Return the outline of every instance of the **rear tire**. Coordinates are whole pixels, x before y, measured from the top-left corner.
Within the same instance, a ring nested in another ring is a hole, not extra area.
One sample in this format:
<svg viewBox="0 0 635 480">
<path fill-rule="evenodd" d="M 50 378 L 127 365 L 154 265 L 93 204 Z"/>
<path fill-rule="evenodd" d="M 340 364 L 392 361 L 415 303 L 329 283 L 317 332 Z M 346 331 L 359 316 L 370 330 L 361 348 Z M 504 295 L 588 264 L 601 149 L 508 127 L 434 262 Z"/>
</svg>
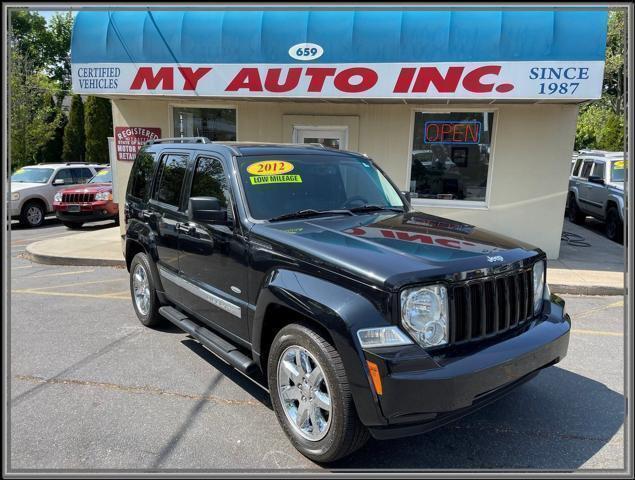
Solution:
<svg viewBox="0 0 635 480">
<path fill-rule="evenodd" d="M 139 320 L 144 326 L 151 327 L 156 327 L 163 324 L 165 320 L 159 313 L 160 302 L 157 296 L 155 287 L 156 283 L 153 277 L 151 268 L 148 257 L 145 253 L 141 252 L 135 255 L 130 266 L 130 287 L 133 306 L 136 314 Z"/>
<path fill-rule="evenodd" d="M 364 445 L 369 437 L 369 433 L 359 420 L 353 402 L 348 381 L 341 358 L 334 346 L 320 334 L 307 326 L 296 324 L 290 324 L 282 329 L 276 336 L 272 343 L 268 359 L 267 372 L 272 403 L 279 422 L 296 449 L 311 460 L 318 462 L 332 462 L 350 454 Z M 329 405 L 329 410 L 317 410 L 318 414 L 308 413 L 302 417 L 307 419 L 299 424 L 292 420 L 295 412 L 295 419 L 307 408 L 309 412 L 315 412 L 316 404 L 319 408 Z M 319 368 L 323 381 L 318 385 L 311 381 L 311 372 L 316 372 Z M 285 374 L 289 371 L 294 371 L 297 382 Z M 301 358 L 302 369 L 296 369 L 297 358 Z M 284 366 L 291 361 L 291 369 Z M 318 439 L 310 439 L 313 435 Z"/>
<path fill-rule="evenodd" d="M 610 207 L 608 210 L 605 224 L 606 230 L 605 230 L 607 238 L 611 240 L 619 243 L 623 243 L 623 231 L 624 229 L 622 220 L 620 219 L 618 211 L 615 207 Z"/>
<path fill-rule="evenodd" d="M 586 216 L 580 209 L 577 202 L 575 195 L 571 193 L 568 199 L 568 219 L 572 222 L 579 225 L 584 224 Z"/>
<path fill-rule="evenodd" d="M 41 226 L 44 222 L 46 213 L 43 204 L 39 201 L 33 200 L 29 201 L 22 207 L 20 217 L 20 224 L 31 228 L 35 228 Z"/>
<path fill-rule="evenodd" d="M 83 226 L 83 222 L 62 222 L 64 226 L 65 226 L 70 229 L 79 229 Z"/>
</svg>

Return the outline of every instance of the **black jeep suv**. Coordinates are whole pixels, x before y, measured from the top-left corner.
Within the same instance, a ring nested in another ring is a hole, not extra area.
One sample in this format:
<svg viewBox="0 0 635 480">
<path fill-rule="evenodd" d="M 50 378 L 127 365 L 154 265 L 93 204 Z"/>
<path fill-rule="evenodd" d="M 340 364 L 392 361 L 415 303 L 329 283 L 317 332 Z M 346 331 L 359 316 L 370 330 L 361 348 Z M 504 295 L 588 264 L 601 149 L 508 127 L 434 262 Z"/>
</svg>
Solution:
<svg viewBox="0 0 635 480">
<path fill-rule="evenodd" d="M 200 138 L 154 140 L 141 149 L 132 169 L 125 204 L 125 251 L 134 308 L 142 324 L 152 327 L 167 319 L 246 375 L 260 375 L 267 384 L 278 420 L 295 447 L 312 460 L 326 462 L 345 456 L 363 445 L 369 434 L 380 440 L 421 433 L 449 422 L 487 404 L 566 356 L 571 325 L 562 300 L 550 294 L 546 285 L 545 256 L 539 249 L 462 223 L 411 210 L 408 200 L 373 161 L 360 154 L 307 145 L 282 145 L 210 142 Z"/>
</svg>

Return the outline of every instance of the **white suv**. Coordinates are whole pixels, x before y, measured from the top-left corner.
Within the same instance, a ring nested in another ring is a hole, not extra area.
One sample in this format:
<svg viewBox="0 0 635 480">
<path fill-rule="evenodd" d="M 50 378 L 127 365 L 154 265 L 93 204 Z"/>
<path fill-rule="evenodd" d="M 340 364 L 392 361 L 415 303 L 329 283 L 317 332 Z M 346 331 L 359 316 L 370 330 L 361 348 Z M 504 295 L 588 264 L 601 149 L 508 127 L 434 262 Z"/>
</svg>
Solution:
<svg viewBox="0 0 635 480">
<path fill-rule="evenodd" d="M 11 178 L 11 190 L 9 206 L 11 217 L 19 219 L 21 224 L 31 227 L 39 227 L 44 221 L 45 215 L 53 212 L 53 202 L 55 194 L 61 189 L 74 185 L 85 183 L 106 165 L 89 164 L 81 162 L 58 164 L 41 164 L 23 167 L 14 172 Z"/>
</svg>

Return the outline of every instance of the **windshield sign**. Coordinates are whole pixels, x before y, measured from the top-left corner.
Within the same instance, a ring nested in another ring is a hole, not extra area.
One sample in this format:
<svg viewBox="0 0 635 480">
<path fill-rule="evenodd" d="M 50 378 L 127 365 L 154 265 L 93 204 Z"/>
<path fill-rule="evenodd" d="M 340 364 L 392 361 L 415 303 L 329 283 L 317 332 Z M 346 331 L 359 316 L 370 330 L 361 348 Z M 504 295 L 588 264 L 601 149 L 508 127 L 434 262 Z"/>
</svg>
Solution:
<svg viewBox="0 0 635 480">
<path fill-rule="evenodd" d="M 325 211 L 336 214 L 354 214 L 350 210 L 361 212 L 388 209 L 403 209 L 404 205 L 398 192 L 381 172 L 368 160 L 341 155 L 282 155 L 274 157 L 249 156 L 237 158 L 241 180 L 251 215 L 254 219 L 267 220 L 300 212 L 300 216 L 314 214 Z"/>
<path fill-rule="evenodd" d="M 98 172 L 90 179 L 88 183 L 112 183 L 112 173 L 110 169 L 103 169 Z"/>
<path fill-rule="evenodd" d="M 615 161 L 611 162 L 611 182 L 624 182 L 625 160 Z"/>
<path fill-rule="evenodd" d="M 28 183 L 47 183 L 52 174 L 55 169 L 49 168 L 20 168 L 14 172 L 14 173 L 11 177 L 11 182 Z"/>
</svg>

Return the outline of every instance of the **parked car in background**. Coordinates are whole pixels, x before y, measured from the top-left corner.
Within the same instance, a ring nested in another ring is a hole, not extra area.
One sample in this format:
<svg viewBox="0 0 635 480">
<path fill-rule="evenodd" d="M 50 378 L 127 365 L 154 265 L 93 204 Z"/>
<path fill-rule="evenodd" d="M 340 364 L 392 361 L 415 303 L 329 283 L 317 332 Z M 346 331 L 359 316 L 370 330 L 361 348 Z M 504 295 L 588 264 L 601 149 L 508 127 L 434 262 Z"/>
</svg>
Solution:
<svg viewBox="0 0 635 480">
<path fill-rule="evenodd" d="M 101 170 L 84 185 L 62 190 L 55 194 L 53 206 L 57 217 L 67 227 L 73 229 L 80 228 L 84 223 L 111 219 L 118 223 L 118 204 L 113 201 L 112 188 L 112 173 L 109 167 Z"/>
<path fill-rule="evenodd" d="M 10 214 L 12 219 L 19 219 L 21 224 L 30 227 L 37 227 L 43 224 L 46 214 L 53 213 L 53 204 L 55 194 L 62 189 L 72 185 L 84 184 L 92 178 L 100 170 L 106 165 L 89 164 L 82 162 L 58 163 L 56 164 L 50 163 L 23 167 L 15 171 L 11 177 L 11 195 L 9 205 Z"/>
<path fill-rule="evenodd" d="M 609 239 L 619 242 L 623 240 L 625 210 L 624 193 L 624 178 L 627 162 L 623 152 L 613 152 L 587 150 L 579 152 L 574 159 L 569 184 L 569 190 L 567 202 L 568 216 L 571 221 L 578 224 L 584 223 L 586 216 L 592 216 L 604 222 L 606 235 Z"/>
</svg>

